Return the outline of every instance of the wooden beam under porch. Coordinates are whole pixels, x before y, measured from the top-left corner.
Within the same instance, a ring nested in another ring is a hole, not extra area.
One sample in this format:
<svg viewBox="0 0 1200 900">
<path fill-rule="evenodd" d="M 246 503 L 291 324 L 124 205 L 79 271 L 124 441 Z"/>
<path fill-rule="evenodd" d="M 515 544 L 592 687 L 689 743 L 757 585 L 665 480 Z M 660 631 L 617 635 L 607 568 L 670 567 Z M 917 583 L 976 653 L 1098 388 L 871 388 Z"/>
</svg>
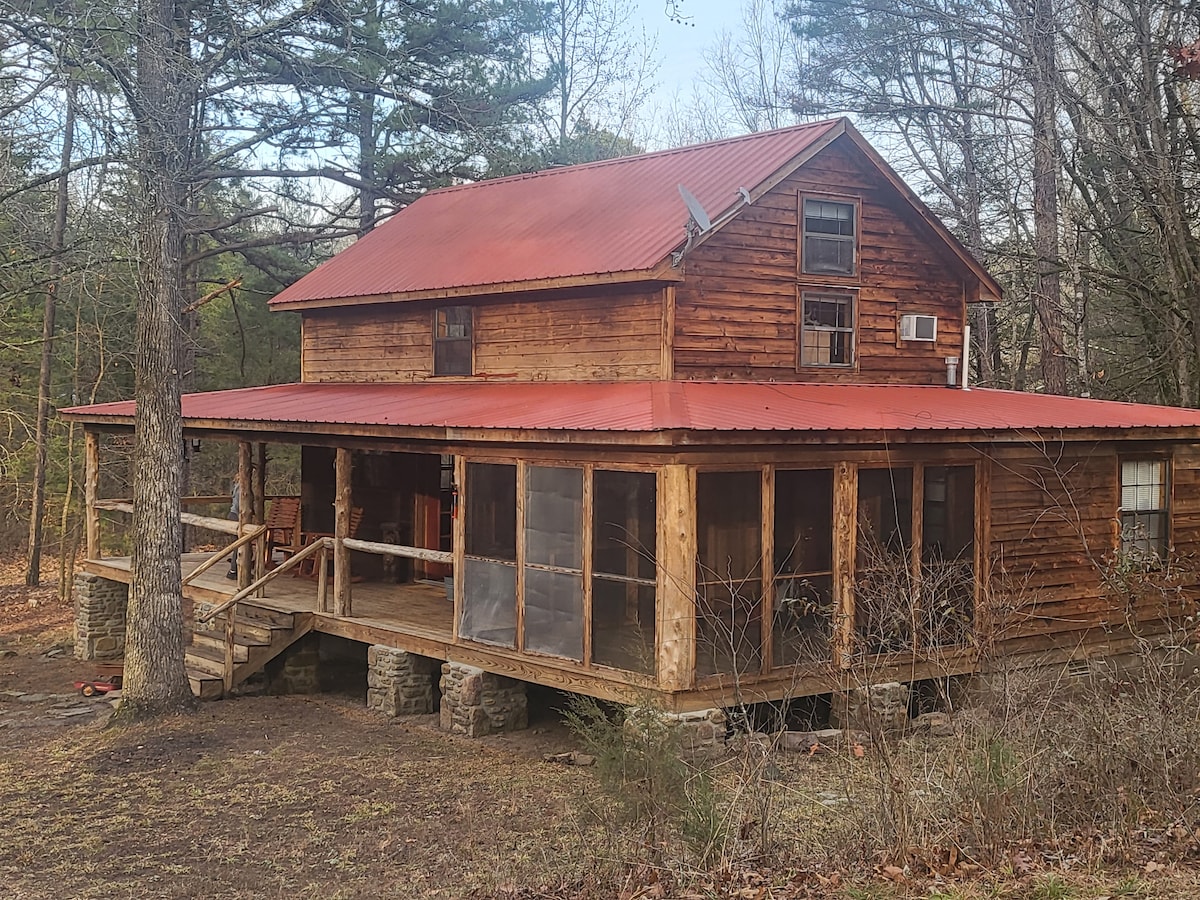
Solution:
<svg viewBox="0 0 1200 900">
<path fill-rule="evenodd" d="M 265 596 L 248 598 L 247 604 L 311 617 L 311 630 L 369 644 L 379 644 L 435 659 L 475 666 L 490 672 L 567 691 L 625 703 L 635 702 L 657 693 L 650 679 L 612 670 L 584 672 L 575 663 L 550 657 L 521 655 L 514 651 L 479 644 L 455 643 L 453 635 L 453 604 L 442 585 L 422 582 L 398 584 L 366 581 L 353 584 L 353 614 L 349 616 L 318 612 L 317 582 L 285 573 L 265 585 Z M 225 566 L 217 566 L 205 572 L 184 588 L 185 602 L 217 605 L 230 599 L 238 590 L 237 580 L 225 578 Z M 126 584 L 130 583 L 130 557 L 85 560 L 79 567 L 81 571 Z M 208 557 L 210 553 L 187 553 L 181 559 L 181 573 L 188 574 Z M 662 695 L 663 703 L 671 703 L 669 695 Z"/>
</svg>

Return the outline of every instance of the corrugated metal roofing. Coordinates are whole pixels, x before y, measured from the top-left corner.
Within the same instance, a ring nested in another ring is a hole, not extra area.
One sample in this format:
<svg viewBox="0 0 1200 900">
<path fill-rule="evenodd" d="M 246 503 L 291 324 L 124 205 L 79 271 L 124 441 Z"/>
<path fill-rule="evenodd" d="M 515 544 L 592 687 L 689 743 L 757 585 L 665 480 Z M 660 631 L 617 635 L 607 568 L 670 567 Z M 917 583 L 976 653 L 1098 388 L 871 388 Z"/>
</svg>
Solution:
<svg viewBox="0 0 1200 900">
<path fill-rule="evenodd" d="M 328 426 L 332 432 L 348 426 L 467 429 L 518 429 L 593 432 L 649 432 L 675 430 L 711 432 L 965 432 L 1043 429 L 1200 428 L 1200 410 L 980 389 L 966 391 L 933 386 L 826 385 L 731 382 L 509 383 L 426 383 L 414 384 L 347 384 L 303 383 L 184 395 L 183 413 L 186 420 L 267 425 L 282 431 L 287 425 Z M 133 401 L 64 409 L 60 412 L 100 420 L 128 420 L 134 413 Z"/>
<path fill-rule="evenodd" d="M 534 280 L 650 270 L 684 239 L 688 212 L 676 187 L 681 183 L 693 193 L 713 220 L 738 202 L 738 187 L 752 190 L 821 138 L 843 127 L 843 120 L 831 120 L 684 148 L 433 190 L 273 298 L 272 304 L 525 282 Z"/>
</svg>

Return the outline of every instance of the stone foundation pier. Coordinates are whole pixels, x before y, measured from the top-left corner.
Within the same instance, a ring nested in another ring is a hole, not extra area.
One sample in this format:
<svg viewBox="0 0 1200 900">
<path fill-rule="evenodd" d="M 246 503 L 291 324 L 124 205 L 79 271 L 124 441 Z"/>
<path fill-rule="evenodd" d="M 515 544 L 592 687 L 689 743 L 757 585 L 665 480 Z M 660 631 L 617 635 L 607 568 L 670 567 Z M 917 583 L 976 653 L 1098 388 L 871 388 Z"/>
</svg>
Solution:
<svg viewBox="0 0 1200 900">
<path fill-rule="evenodd" d="M 125 652 L 128 588 L 126 584 L 87 573 L 76 573 L 74 581 L 75 631 L 74 656 L 82 660 L 105 660 L 122 658 Z"/>
<path fill-rule="evenodd" d="M 490 673 L 474 667 L 456 663 L 444 663 L 442 667 L 440 723 L 443 730 L 473 737 L 525 729 L 528 723 L 528 704 L 525 683 Z"/>
</svg>

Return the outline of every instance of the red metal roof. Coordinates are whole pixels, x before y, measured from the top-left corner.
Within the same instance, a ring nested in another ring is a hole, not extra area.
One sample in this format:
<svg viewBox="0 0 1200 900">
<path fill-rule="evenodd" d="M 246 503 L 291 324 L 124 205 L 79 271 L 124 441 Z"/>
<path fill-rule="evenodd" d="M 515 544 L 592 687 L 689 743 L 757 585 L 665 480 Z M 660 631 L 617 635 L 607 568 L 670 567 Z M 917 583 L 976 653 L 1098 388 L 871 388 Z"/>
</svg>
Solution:
<svg viewBox="0 0 1200 900">
<path fill-rule="evenodd" d="M 684 148 L 463 185 L 430 192 L 273 298 L 272 305 L 352 297 L 416 293 L 444 289 L 648 270 L 658 265 L 684 238 L 688 212 L 677 188 L 681 183 L 697 197 L 712 220 L 739 202 L 738 188 L 753 190 L 824 136 L 840 134 L 845 120 L 831 120 Z"/>
<path fill-rule="evenodd" d="M 829 385 L 727 382 L 504 383 L 427 382 L 416 384 L 361 384 L 301 383 L 184 395 L 183 414 L 190 425 L 232 423 L 283 431 L 289 423 L 337 431 L 348 426 L 455 429 L 515 429 L 596 432 L 651 432 L 675 430 L 713 432 L 985 432 L 1041 429 L 1200 428 L 1200 410 L 983 389 L 962 390 L 933 386 Z M 63 409 L 61 413 L 99 421 L 132 421 L 133 401 Z"/>
</svg>

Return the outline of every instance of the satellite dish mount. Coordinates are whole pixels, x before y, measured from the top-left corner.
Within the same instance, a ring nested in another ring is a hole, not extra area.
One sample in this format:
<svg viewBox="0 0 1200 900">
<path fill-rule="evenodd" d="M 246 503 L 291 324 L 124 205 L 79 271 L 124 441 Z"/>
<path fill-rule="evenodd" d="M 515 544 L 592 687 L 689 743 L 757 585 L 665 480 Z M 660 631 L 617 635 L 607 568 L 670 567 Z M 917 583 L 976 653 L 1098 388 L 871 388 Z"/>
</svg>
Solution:
<svg viewBox="0 0 1200 900">
<path fill-rule="evenodd" d="M 712 226 L 711 220 L 699 200 L 683 185 L 679 183 L 678 190 L 689 213 L 689 218 L 685 225 L 686 242 L 683 248 L 676 253 L 673 258 L 674 265 L 678 266 L 687 252 L 693 244 L 696 238 L 709 230 Z"/>
</svg>

